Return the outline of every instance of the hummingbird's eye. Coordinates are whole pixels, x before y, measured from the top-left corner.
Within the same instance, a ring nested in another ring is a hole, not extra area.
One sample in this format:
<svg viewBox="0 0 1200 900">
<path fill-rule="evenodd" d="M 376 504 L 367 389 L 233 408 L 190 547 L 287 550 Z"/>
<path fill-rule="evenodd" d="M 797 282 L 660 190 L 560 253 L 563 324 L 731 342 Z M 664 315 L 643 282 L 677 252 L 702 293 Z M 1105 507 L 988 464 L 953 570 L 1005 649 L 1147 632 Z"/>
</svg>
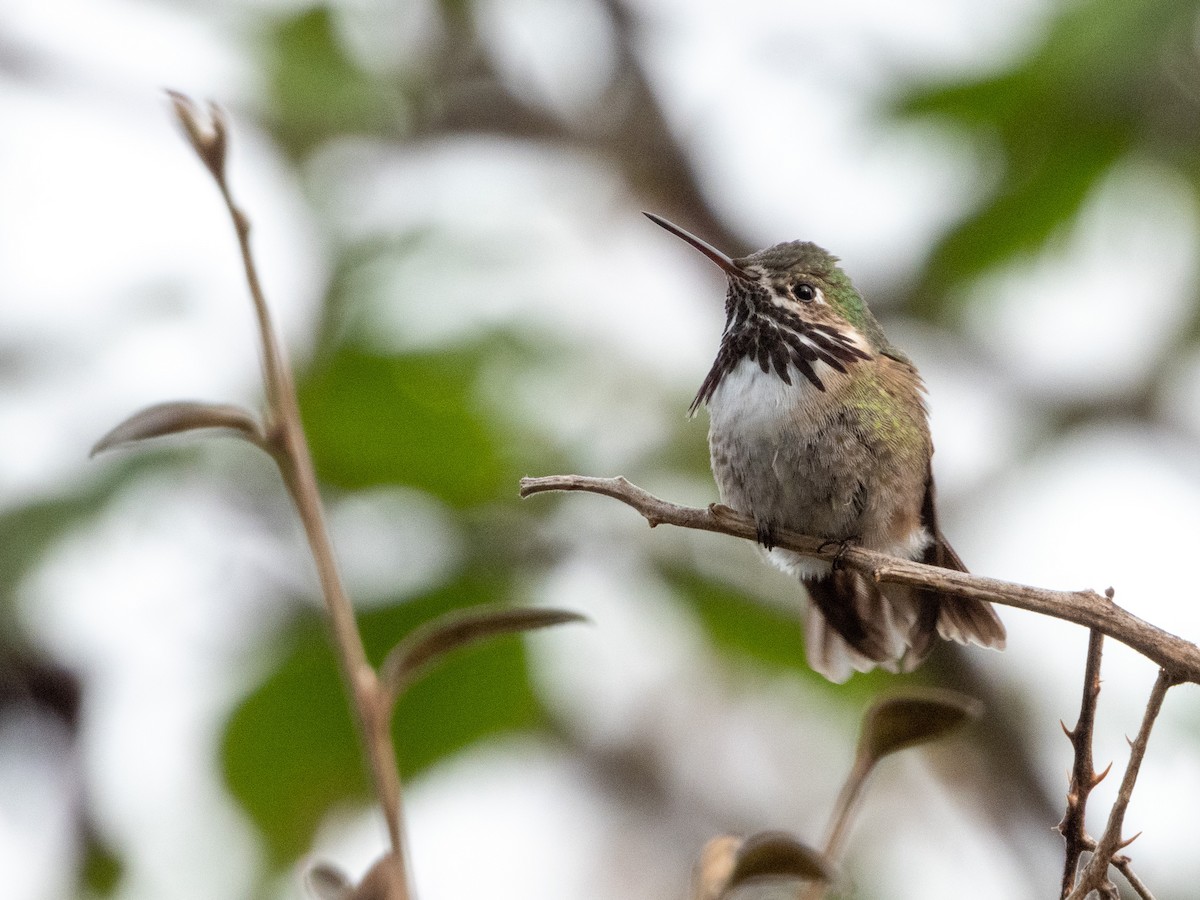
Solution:
<svg viewBox="0 0 1200 900">
<path fill-rule="evenodd" d="M 811 303 L 817 298 L 817 289 L 811 284 L 807 282 L 799 282 L 792 286 L 792 292 L 797 299 L 806 303 Z"/>
</svg>

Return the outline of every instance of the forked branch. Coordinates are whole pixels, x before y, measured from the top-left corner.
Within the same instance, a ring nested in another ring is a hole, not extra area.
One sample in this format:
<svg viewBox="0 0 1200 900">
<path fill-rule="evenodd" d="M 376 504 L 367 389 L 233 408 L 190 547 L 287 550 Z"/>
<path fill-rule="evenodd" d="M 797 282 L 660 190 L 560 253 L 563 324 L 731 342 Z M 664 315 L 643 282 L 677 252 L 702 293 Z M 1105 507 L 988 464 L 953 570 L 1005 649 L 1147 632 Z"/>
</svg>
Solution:
<svg viewBox="0 0 1200 900">
<path fill-rule="evenodd" d="M 1085 900 L 1092 891 L 1096 891 L 1103 897 L 1120 897 L 1108 876 L 1109 865 L 1116 865 L 1143 898 L 1150 895 L 1128 868 L 1128 858 L 1117 858 L 1117 853 L 1135 839 L 1137 835 L 1127 839 L 1122 836 L 1124 819 L 1147 747 L 1151 731 L 1159 713 L 1167 691 L 1179 681 L 1162 668 L 1152 689 L 1138 734 L 1131 743 L 1130 758 L 1103 835 L 1097 842 L 1091 858 L 1081 874 L 1067 900 Z"/>
</svg>

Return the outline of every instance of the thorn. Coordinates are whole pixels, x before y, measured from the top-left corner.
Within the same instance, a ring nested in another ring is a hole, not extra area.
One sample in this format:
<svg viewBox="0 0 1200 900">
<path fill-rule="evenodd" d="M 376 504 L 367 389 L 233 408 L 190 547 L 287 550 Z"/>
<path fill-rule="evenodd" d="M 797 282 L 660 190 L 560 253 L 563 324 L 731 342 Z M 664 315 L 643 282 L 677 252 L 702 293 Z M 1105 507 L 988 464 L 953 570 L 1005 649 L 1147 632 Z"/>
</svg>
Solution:
<svg viewBox="0 0 1200 900">
<path fill-rule="evenodd" d="M 1133 741 L 1126 735 L 1125 734 L 1125 739 L 1131 750 L 1133 746 Z"/>
<path fill-rule="evenodd" d="M 1075 738 L 1075 732 L 1067 727 L 1064 722 L 1060 718 L 1060 725 L 1064 733 L 1068 739 L 1073 742 Z"/>
<path fill-rule="evenodd" d="M 1111 761 L 1102 772 L 1094 773 L 1091 778 L 1091 787 L 1094 788 L 1104 780 L 1111 770 L 1113 764 Z"/>
<path fill-rule="evenodd" d="M 1139 831 L 1131 837 L 1118 843 L 1116 849 L 1121 850 L 1127 847 L 1140 837 L 1143 832 Z"/>
</svg>

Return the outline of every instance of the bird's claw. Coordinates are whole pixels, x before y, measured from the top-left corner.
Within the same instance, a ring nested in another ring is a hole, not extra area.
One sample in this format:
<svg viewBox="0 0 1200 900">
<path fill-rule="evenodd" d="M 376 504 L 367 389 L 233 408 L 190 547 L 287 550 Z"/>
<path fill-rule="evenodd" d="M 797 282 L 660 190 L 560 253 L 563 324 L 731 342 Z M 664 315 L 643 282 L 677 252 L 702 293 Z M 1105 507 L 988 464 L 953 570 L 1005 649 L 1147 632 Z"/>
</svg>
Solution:
<svg viewBox="0 0 1200 900">
<path fill-rule="evenodd" d="M 859 544 L 860 540 L 858 537 L 852 537 L 840 540 L 828 540 L 819 545 L 818 552 L 823 553 L 827 552 L 830 547 L 837 547 L 837 550 L 831 562 L 831 567 L 835 572 L 843 566 L 843 559 L 845 554 L 850 548 Z"/>
<path fill-rule="evenodd" d="M 756 537 L 759 544 L 769 551 L 775 547 L 775 529 L 773 524 L 768 521 L 760 521 L 756 523 Z"/>
</svg>

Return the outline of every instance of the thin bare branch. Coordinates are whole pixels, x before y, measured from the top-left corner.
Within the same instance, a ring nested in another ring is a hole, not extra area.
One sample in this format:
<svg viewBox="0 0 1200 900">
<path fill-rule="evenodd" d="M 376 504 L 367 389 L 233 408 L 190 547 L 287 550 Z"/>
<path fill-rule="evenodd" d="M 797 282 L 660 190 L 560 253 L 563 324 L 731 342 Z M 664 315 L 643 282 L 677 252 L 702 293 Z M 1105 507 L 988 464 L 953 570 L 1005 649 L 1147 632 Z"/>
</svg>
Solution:
<svg viewBox="0 0 1200 900">
<path fill-rule="evenodd" d="M 1149 737 L 1168 690 L 1180 681 L 1162 668 L 1159 673 L 1150 695 L 1138 734 L 1131 744 L 1130 758 L 1103 835 L 1097 843 L 1094 851 L 1067 900 L 1084 900 L 1091 891 L 1097 891 L 1102 895 L 1120 897 L 1107 874 L 1117 852 L 1131 841 L 1122 838 L 1124 818 L 1148 744 Z"/>
<path fill-rule="evenodd" d="M 398 892 L 398 886 L 403 884 L 403 865 L 394 854 L 390 853 L 377 860 L 367 872 L 348 900 L 403 900 L 406 894 Z"/>
<path fill-rule="evenodd" d="M 1092 749 L 1096 709 L 1100 686 L 1100 672 L 1104 635 L 1093 628 L 1090 633 L 1080 711 L 1075 728 L 1071 730 L 1063 729 L 1073 746 L 1074 761 L 1068 789 L 1066 811 L 1057 828 L 1065 840 L 1065 858 L 1060 897 L 1067 898 L 1074 887 L 1080 859 L 1083 852 L 1094 848 L 1094 842 L 1086 832 L 1086 804 L 1091 790 L 1107 774 L 1108 769 L 1098 776 L 1094 769 Z"/>
<path fill-rule="evenodd" d="M 874 702 L 864 715 L 853 766 L 843 785 L 830 817 L 822 857 L 830 867 L 838 864 L 868 778 L 878 763 L 888 755 L 944 737 L 983 714 L 981 704 L 975 699 L 952 691 L 927 689 L 882 697 Z M 801 896 L 802 900 L 822 900 L 828 887 L 827 883 L 813 883 Z"/>
<path fill-rule="evenodd" d="M 330 539 L 307 440 L 303 431 L 291 370 L 276 333 L 261 284 L 250 241 L 251 221 L 236 203 L 228 183 L 225 162 L 229 141 L 225 116 L 216 104 L 209 104 L 208 121 L 204 121 L 195 104 L 182 94 L 170 93 L 175 112 L 191 144 L 217 184 L 234 227 L 259 330 L 268 415 L 264 446 L 275 460 L 302 521 L 318 573 L 339 660 L 363 744 L 367 765 L 387 824 L 392 852 L 377 878 L 388 880 L 388 898 L 407 900 L 409 894 L 399 772 L 390 726 L 390 709 L 376 673 L 368 661 L 349 598 L 345 592 Z"/>
<path fill-rule="evenodd" d="M 837 560 L 871 574 L 875 581 L 924 587 L 955 596 L 992 602 L 1032 611 L 1094 629 L 1129 646 L 1169 672 L 1178 681 L 1200 683 L 1200 648 L 1135 616 L 1093 591 L 1054 591 L 939 568 L 888 556 L 859 547 L 837 547 L 820 538 L 780 529 L 775 536 L 777 546 L 826 560 Z M 607 478 L 573 475 L 556 475 L 521 479 L 521 497 L 556 491 L 580 491 L 600 494 L 619 500 L 639 512 L 652 527 L 665 524 L 757 540 L 756 525 L 751 519 L 719 504 L 705 509 L 679 506 L 654 496 L 621 477 Z"/>
</svg>

